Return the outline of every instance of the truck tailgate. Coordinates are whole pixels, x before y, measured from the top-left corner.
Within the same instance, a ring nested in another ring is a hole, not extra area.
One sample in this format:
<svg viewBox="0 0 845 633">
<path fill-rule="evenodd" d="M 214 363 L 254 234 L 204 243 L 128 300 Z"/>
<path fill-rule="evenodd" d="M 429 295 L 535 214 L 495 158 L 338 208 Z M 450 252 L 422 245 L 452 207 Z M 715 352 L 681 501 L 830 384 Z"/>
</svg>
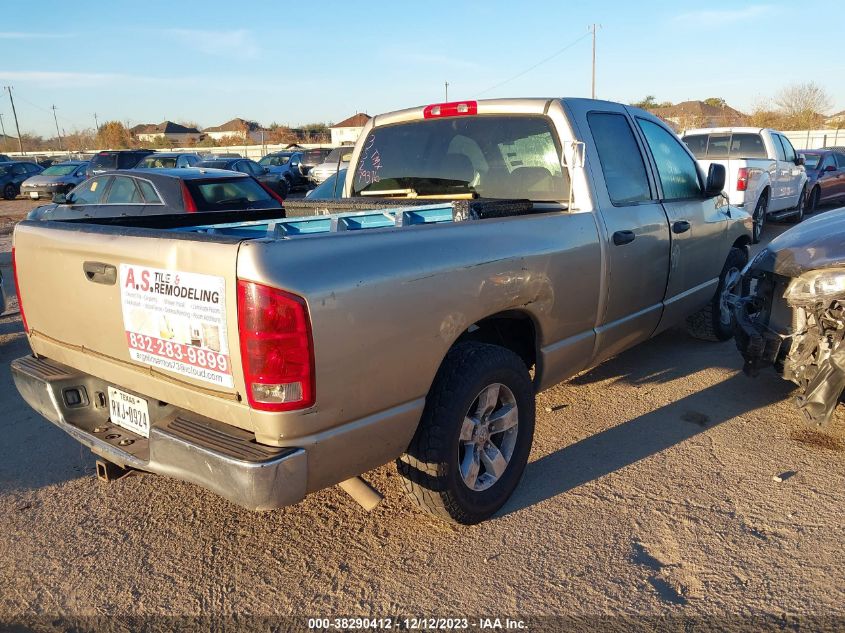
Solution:
<svg viewBox="0 0 845 633">
<path fill-rule="evenodd" d="M 249 429 L 249 408 L 240 402 L 243 385 L 237 325 L 236 267 L 239 244 L 237 239 L 186 239 L 186 235 L 76 224 L 22 222 L 16 229 L 14 237 L 15 262 L 23 311 L 33 352 L 72 366 L 148 398 L 156 399 Z"/>
</svg>

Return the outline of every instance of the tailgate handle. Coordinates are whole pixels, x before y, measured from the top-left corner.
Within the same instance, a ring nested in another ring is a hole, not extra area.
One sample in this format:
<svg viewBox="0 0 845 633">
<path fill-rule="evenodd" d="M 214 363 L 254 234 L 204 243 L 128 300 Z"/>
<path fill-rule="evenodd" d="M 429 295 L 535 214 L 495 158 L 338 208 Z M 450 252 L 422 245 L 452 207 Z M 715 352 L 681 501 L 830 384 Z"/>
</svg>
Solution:
<svg viewBox="0 0 845 633">
<path fill-rule="evenodd" d="M 83 270 L 87 279 L 92 282 L 108 285 L 115 285 L 117 277 L 117 271 L 115 266 L 109 264 L 98 262 L 87 261 L 83 263 Z"/>
</svg>

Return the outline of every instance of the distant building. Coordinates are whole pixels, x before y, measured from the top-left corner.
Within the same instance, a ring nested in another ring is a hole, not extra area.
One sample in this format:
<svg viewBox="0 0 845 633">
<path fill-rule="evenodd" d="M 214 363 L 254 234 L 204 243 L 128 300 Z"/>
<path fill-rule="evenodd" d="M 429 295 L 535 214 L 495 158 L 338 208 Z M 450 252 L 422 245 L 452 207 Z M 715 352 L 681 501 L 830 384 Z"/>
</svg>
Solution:
<svg viewBox="0 0 845 633">
<path fill-rule="evenodd" d="M 202 138 L 202 133 L 197 129 L 192 127 L 188 127 L 169 121 L 165 121 L 159 124 L 143 124 L 132 127 L 129 131 L 132 136 L 143 142 L 153 142 L 160 139 L 166 139 L 175 145 L 184 145 L 191 141 L 196 142 Z"/>
<path fill-rule="evenodd" d="M 226 137 L 236 137 L 240 139 L 244 139 L 248 137 L 252 142 L 259 143 L 266 141 L 269 135 L 269 131 L 264 129 L 256 122 L 247 120 L 240 118 L 236 118 L 217 126 L 209 127 L 204 129 L 203 132 L 206 136 L 218 141 Z"/>
<path fill-rule="evenodd" d="M 7 151 L 17 151 L 18 143 L 18 138 L 12 136 L 4 135 L 0 132 L 0 152 Z"/>
<path fill-rule="evenodd" d="M 725 104 L 719 106 L 710 104 L 703 101 L 687 101 L 670 106 L 653 108 L 650 112 L 667 122 L 680 131 L 687 129 L 703 127 L 717 127 L 746 125 L 747 116 Z"/>
<path fill-rule="evenodd" d="M 355 143 L 364 127 L 371 117 L 364 113 L 357 113 L 335 125 L 329 127 L 331 135 L 331 143 L 336 146 L 344 144 Z"/>
</svg>

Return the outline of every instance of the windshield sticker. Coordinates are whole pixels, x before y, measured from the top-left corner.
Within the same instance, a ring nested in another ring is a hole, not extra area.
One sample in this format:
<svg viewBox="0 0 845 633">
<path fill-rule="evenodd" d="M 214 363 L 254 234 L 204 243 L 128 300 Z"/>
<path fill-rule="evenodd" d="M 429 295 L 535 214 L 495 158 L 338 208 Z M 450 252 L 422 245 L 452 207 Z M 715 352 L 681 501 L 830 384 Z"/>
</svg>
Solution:
<svg viewBox="0 0 845 633">
<path fill-rule="evenodd" d="M 374 147 L 375 141 L 375 134 L 373 133 L 368 138 L 362 150 L 357 173 L 359 184 L 367 185 L 380 182 L 379 172 L 382 167 L 381 158 L 378 148 Z"/>
<path fill-rule="evenodd" d="M 225 387 L 233 387 L 225 313 L 225 282 L 224 277 L 120 264 L 121 305 L 130 358 L 147 365 Z"/>
</svg>

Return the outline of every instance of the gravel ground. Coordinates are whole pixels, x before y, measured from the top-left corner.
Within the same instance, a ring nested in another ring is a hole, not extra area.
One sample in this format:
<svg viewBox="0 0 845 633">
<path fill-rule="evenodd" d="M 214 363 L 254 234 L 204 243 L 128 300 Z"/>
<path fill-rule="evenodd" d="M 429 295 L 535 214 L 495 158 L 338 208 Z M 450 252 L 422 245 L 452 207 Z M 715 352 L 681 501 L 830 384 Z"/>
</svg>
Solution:
<svg viewBox="0 0 845 633">
<path fill-rule="evenodd" d="M 336 488 L 321 491 L 293 508 L 253 515 L 192 485 L 138 473 L 106 485 L 95 480 L 92 455 L 26 407 L 11 384 L 8 363 L 29 350 L 17 316 L 0 317 L 0 430 L 0 624 L 29 620 L 47 627 L 58 616 L 168 615 L 365 616 L 609 616 L 605 624 L 646 616 L 723 619 L 767 614 L 784 624 L 803 616 L 845 616 L 845 520 L 841 511 L 845 495 L 845 409 L 840 407 L 830 428 L 820 431 L 805 426 L 789 399 L 793 386 L 768 371 L 755 380 L 743 376 L 734 343 L 711 344 L 692 340 L 680 331 L 670 331 L 538 396 L 537 431 L 530 464 L 516 494 L 496 519 L 475 527 L 452 527 L 422 514 L 403 498 L 394 466 L 385 466 L 367 476 L 387 497 L 382 505 L 369 515 Z"/>
</svg>

